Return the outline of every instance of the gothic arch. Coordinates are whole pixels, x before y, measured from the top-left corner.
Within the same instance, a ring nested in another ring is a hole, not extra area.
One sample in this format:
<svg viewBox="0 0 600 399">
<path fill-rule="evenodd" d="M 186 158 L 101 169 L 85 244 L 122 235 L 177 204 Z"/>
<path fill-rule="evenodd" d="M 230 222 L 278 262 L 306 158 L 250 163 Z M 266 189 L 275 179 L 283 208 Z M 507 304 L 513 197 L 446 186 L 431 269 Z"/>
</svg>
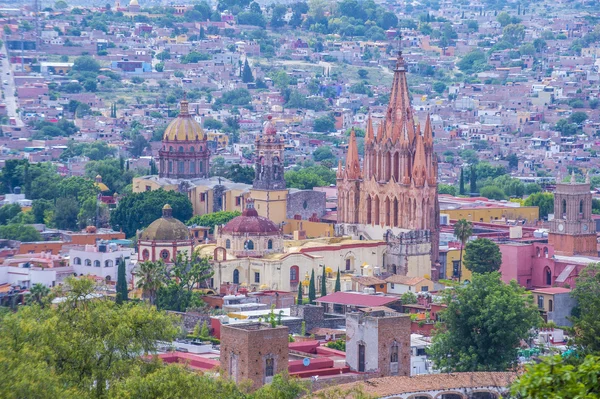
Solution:
<svg viewBox="0 0 600 399">
<path fill-rule="evenodd" d="M 386 197 L 385 202 L 385 226 L 391 226 L 391 213 L 390 198 L 388 197 Z"/>
<path fill-rule="evenodd" d="M 394 153 L 393 164 L 393 176 L 396 182 L 399 181 L 400 177 L 399 176 L 399 165 L 400 161 L 399 157 L 399 153 L 397 151 Z"/>
<path fill-rule="evenodd" d="M 366 224 L 372 224 L 372 199 L 370 195 L 367 195 L 366 218 Z"/>
<path fill-rule="evenodd" d="M 376 195 L 375 198 L 374 211 L 375 219 L 374 221 L 375 225 L 380 225 L 380 201 L 379 196 Z"/>
<path fill-rule="evenodd" d="M 399 205 L 397 197 L 395 197 L 393 203 L 393 226 L 396 227 L 398 226 L 398 221 Z"/>
</svg>

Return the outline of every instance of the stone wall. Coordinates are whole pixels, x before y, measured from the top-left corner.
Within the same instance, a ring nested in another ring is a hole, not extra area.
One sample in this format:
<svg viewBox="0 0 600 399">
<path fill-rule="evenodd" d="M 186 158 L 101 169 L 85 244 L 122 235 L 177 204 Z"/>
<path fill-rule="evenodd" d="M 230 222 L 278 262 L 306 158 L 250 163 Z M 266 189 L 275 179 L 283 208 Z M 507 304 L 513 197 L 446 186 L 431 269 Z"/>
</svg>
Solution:
<svg viewBox="0 0 600 399">
<path fill-rule="evenodd" d="M 315 214 L 318 217 L 324 216 L 325 212 L 326 194 L 323 192 L 308 190 L 302 190 L 287 194 L 287 219 L 294 219 L 295 215 L 300 215 L 301 219 L 307 220 Z"/>
<path fill-rule="evenodd" d="M 315 305 L 293 305 L 290 309 L 290 316 L 300 318 L 305 321 L 305 329 L 307 333 L 314 328 L 335 328 L 345 325 L 345 317 L 337 315 L 325 315 L 323 306 Z M 294 333 L 300 333 L 300 329 L 299 331 Z"/>
<path fill-rule="evenodd" d="M 167 313 L 176 315 L 180 316 L 184 327 L 188 332 L 192 332 L 195 326 L 199 323 L 201 327 L 205 320 L 210 329 L 211 321 L 209 315 L 203 315 L 199 313 L 191 312 L 185 312 L 167 311 Z"/>
</svg>

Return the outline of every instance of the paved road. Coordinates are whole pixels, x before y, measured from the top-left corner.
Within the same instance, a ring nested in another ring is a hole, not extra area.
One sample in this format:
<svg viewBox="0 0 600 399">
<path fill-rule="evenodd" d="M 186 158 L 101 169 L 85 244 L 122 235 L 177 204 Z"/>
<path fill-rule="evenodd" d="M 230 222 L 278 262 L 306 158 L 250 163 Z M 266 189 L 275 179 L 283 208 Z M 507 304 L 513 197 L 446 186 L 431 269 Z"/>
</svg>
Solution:
<svg viewBox="0 0 600 399">
<path fill-rule="evenodd" d="M 0 51 L 5 57 L 1 60 L 0 67 L 0 72 L 1 74 L 0 79 L 2 82 L 2 89 L 4 94 L 4 98 L 2 101 L 6 104 L 8 116 L 9 118 L 14 117 L 16 120 L 17 126 L 23 126 L 23 123 L 16 111 L 18 107 L 18 98 L 15 97 L 15 85 L 14 76 L 8 58 L 6 47 L 3 44 Z M 5 86 L 4 81 L 8 81 Z"/>
</svg>

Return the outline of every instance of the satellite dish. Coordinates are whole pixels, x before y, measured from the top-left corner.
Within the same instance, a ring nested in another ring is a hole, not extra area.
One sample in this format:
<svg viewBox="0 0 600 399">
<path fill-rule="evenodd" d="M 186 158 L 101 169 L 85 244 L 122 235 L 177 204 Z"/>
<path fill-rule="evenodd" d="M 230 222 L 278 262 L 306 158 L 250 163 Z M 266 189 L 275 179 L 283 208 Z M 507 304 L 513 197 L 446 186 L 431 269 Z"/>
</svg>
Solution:
<svg viewBox="0 0 600 399">
<path fill-rule="evenodd" d="M 310 365 L 310 358 L 304 358 L 303 360 L 303 364 L 306 368 L 307 367 Z"/>
</svg>

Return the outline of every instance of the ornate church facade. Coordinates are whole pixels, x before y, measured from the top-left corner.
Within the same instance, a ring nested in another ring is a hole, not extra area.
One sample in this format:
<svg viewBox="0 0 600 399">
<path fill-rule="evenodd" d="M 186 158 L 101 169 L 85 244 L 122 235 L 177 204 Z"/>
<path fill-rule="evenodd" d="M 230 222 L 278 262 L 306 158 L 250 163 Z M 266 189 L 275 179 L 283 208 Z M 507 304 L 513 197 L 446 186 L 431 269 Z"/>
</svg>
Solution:
<svg viewBox="0 0 600 399">
<path fill-rule="evenodd" d="M 423 129 L 415 120 L 410 100 L 406 76 L 406 64 L 400 52 L 397 60 L 389 103 L 385 116 L 376 130 L 370 115 L 368 120 L 365 135 L 364 160 L 361 168 L 355 134 L 351 132 L 345 168 L 339 163 L 337 175 L 338 207 L 338 233 L 354 235 L 372 239 L 386 239 L 389 245 L 384 265 L 389 272 L 414 276 L 428 275 L 435 280 L 437 275 L 434 264 L 438 261 L 439 245 L 439 205 L 437 197 L 437 157 L 433 149 L 433 133 L 428 115 Z"/>
</svg>

